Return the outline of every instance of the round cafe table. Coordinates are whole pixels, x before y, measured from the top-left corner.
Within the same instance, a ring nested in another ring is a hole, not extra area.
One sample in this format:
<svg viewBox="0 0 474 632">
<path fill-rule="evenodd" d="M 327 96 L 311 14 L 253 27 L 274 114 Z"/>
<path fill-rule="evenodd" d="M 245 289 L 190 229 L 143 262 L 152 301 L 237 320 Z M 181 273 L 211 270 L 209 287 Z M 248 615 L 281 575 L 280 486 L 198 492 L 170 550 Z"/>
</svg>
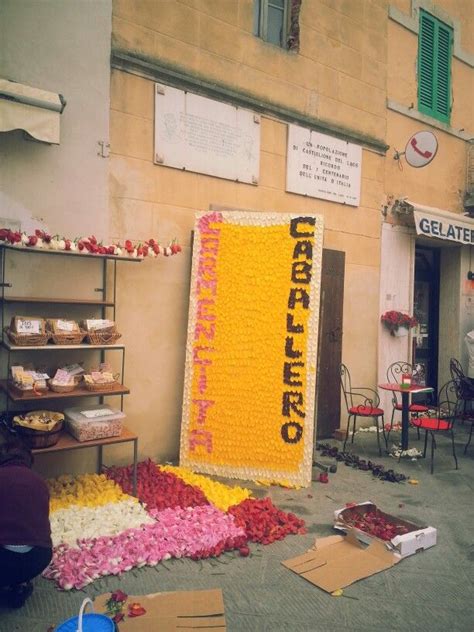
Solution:
<svg viewBox="0 0 474 632">
<path fill-rule="evenodd" d="M 402 403 L 402 425 L 401 448 L 404 453 L 408 448 L 409 415 L 410 396 L 414 393 L 424 393 L 431 392 L 435 389 L 433 387 L 429 387 L 417 385 L 412 385 L 409 387 L 403 387 L 399 384 L 395 383 L 384 383 L 377 386 L 383 390 L 401 393 Z"/>
</svg>

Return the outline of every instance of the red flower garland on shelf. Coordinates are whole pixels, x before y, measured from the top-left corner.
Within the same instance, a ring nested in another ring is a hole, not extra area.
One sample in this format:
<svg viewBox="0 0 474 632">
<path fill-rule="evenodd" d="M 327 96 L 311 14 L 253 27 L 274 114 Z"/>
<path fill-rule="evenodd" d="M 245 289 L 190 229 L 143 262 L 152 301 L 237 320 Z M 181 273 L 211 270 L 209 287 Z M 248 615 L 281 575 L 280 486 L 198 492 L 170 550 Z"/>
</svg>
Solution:
<svg viewBox="0 0 474 632">
<path fill-rule="evenodd" d="M 418 322 L 416 318 L 402 312 L 393 310 L 391 310 L 384 313 L 381 317 L 381 321 L 389 331 L 393 337 L 400 326 L 409 329 L 417 326 Z"/>
<path fill-rule="evenodd" d="M 159 255 L 169 256 L 180 253 L 183 247 L 175 239 L 166 246 L 162 246 L 156 239 L 150 238 L 143 243 L 135 244 L 129 239 L 125 240 L 124 244 L 117 243 L 106 245 L 98 241 L 95 236 L 84 237 L 73 239 L 69 239 L 58 235 L 52 236 L 43 230 L 36 229 L 34 235 L 28 235 L 24 232 L 15 231 L 5 228 L 0 228 L 0 241 L 14 246 L 35 249 L 52 250 L 92 254 L 138 258 L 148 257 L 153 258 Z"/>
</svg>

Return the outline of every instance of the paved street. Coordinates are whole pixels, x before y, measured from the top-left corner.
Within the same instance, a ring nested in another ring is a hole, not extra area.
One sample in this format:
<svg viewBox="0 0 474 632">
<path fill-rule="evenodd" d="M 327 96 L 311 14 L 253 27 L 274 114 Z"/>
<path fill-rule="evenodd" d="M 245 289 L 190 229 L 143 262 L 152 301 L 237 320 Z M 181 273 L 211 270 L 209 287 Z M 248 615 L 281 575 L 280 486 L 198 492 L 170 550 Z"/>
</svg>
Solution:
<svg viewBox="0 0 474 632">
<path fill-rule="evenodd" d="M 306 536 L 290 536 L 284 541 L 266 547 L 252 545 L 252 555 L 247 559 L 228 554 L 216 561 L 194 562 L 190 560 L 175 560 L 153 569 L 142 569 L 130 572 L 121 578 L 105 579 L 87 587 L 84 592 L 59 593 L 51 582 L 41 579 L 36 582 L 34 593 L 21 611 L 0 610 L 0 632 L 45 632 L 49 627 L 78 612 L 80 604 L 86 594 L 92 597 L 119 588 L 131 595 L 181 589 L 223 588 L 229 632 L 307 632 L 349 630 L 356 632 L 402 631 L 407 632 L 469 632 L 473 629 L 474 545 L 472 526 L 474 522 L 473 501 L 474 445 L 467 456 L 462 455 L 467 431 L 464 426 L 457 426 L 457 447 L 460 469 L 455 471 L 448 440 L 441 438 L 435 458 L 435 475 L 429 475 L 429 463 L 422 460 L 397 464 L 393 459 L 376 457 L 375 436 L 367 433 L 355 435 L 354 453 L 373 459 L 419 480 L 418 485 L 388 483 L 373 479 L 371 473 L 355 470 L 340 464 L 327 485 L 315 481 L 310 489 L 292 490 L 272 488 L 270 493 L 275 505 L 305 518 L 309 532 Z M 333 511 L 348 502 L 370 500 L 386 511 L 414 521 L 428 524 L 438 529 L 438 544 L 434 548 L 406 559 L 393 568 L 346 588 L 342 597 L 332 597 L 284 568 L 280 562 L 305 551 L 313 542 L 315 537 L 330 535 Z M 260 496 L 268 493 L 265 488 L 255 487 L 255 494 Z M 422 445 L 413 440 L 412 446 Z"/>
</svg>

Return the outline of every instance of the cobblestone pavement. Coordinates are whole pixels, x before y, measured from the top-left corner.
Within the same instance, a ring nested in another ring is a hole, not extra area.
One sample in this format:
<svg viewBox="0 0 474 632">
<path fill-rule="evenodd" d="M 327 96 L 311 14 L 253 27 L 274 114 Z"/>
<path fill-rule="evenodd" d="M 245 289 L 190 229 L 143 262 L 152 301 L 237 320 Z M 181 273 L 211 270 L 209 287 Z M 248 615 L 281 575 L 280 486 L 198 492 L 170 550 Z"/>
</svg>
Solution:
<svg viewBox="0 0 474 632">
<path fill-rule="evenodd" d="M 49 627 L 77 613 L 83 598 L 119 588 L 130 594 L 142 594 L 160 591 L 223 588 L 229 632 L 308 632 L 349 630 L 355 632 L 403 631 L 408 632 L 471 632 L 474 628 L 474 513 L 473 509 L 474 465 L 474 442 L 466 456 L 462 453 L 468 434 L 465 426 L 458 426 L 456 440 L 460 470 L 455 470 L 448 439 L 440 438 L 435 456 L 435 474 L 430 476 L 428 460 L 406 461 L 399 464 L 389 457 L 377 458 L 375 435 L 360 432 L 356 435 L 353 451 L 419 480 L 418 486 L 374 480 L 371 474 L 339 464 L 337 474 L 331 474 L 328 485 L 313 481 L 311 488 L 296 490 L 254 487 L 257 496 L 269 493 L 277 506 L 305 518 L 309 533 L 304 536 L 291 536 L 282 542 L 267 546 L 251 545 L 252 555 L 247 559 L 228 554 L 215 561 L 174 560 L 153 569 L 145 568 L 129 572 L 121 578 L 107 578 L 96 582 L 83 591 L 59 592 L 49 580 L 36 579 L 34 593 L 21 611 L 0 610 L 0 632 L 46 632 Z M 318 536 L 331 535 L 333 511 L 348 502 L 371 500 L 384 510 L 404 518 L 436 527 L 438 531 L 438 545 L 406 559 L 394 567 L 346 588 L 342 597 L 330 596 L 283 567 L 281 561 L 306 551 Z M 413 433 L 411 446 L 422 446 Z"/>
</svg>

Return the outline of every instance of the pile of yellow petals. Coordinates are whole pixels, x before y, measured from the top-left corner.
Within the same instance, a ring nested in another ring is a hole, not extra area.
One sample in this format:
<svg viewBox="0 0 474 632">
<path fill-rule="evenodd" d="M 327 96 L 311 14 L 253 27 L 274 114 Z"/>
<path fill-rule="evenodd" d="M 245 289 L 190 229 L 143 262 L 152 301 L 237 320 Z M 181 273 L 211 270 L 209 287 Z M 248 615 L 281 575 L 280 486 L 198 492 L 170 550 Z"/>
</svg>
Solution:
<svg viewBox="0 0 474 632">
<path fill-rule="evenodd" d="M 102 474 L 86 474 L 81 476 L 62 475 L 57 478 L 48 480 L 47 482 L 50 493 L 50 512 L 76 505 L 87 507 L 96 507 L 111 503 L 115 503 L 127 499 L 133 498 L 123 492 L 119 485 Z"/>
<path fill-rule="evenodd" d="M 205 476 L 194 473 L 186 468 L 174 466 L 158 466 L 163 471 L 168 472 L 173 474 L 188 484 L 198 488 L 203 492 L 209 502 L 219 509 L 225 512 L 232 506 L 239 504 L 252 496 L 251 491 L 245 488 L 237 487 L 231 487 L 213 480 Z"/>
</svg>

